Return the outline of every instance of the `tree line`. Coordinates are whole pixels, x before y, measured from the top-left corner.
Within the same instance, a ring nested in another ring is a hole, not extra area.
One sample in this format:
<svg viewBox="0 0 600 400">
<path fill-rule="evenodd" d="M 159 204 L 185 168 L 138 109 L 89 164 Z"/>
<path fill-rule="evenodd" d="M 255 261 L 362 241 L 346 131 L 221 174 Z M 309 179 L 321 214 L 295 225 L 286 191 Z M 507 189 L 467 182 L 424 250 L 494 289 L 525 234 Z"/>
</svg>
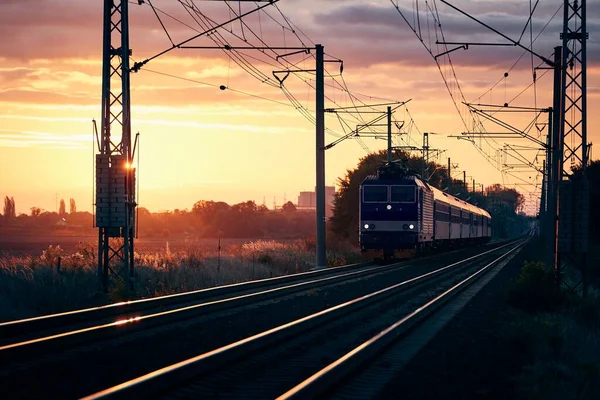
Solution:
<svg viewBox="0 0 600 400">
<path fill-rule="evenodd" d="M 250 238 L 299 238 L 313 236 L 315 227 L 315 213 L 308 211 L 297 211 L 293 203 L 288 202 L 278 210 L 270 210 L 264 205 L 258 205 L 252 200 L 231 205 L 221 201 L 202 200 L 196 202 L 190 210 L 175 210 L 156 213 L 151 213 L 143 208 L 139 208 L 139 232 L 140 236 L 161 237 L 167 237 L 174 234 L 192 235 L 199 237 Z"/>
<path fill-rule="evenodd" d="M 273 211 L 252 201 L 248 201 L 232 205 L 219 201 L 202 200 L 195 203 L 191 210 L 178 210 L 151 213 L 145 208 L 138 208 L 138 232 L 141 237 L 168 237 L 176 235 L 191 235 L 199 237 L 248 238 L 282 238 L 313 237 L 315 228 L 315 213 L 310 211 L 298 211 L 290 201 L 279 210 Z M 523 196 L 515 189 L 496 184 L 488 186 L 484 192 L 471 192 L 462 180 L 448 179 L 446 167 L 431 162 L 427 169 L 432 172 L 428 183 L 485 209 L 492 215 L 494 236 L 506 237 L 517 233 L 530 220 L 518 213 L 524 201 Z M 335 197 L 333 215 L 328 224 L 329 232 L 350 243 L 358 243 L 358 187 L 365 177 L 376 172 L 378 167 L 386 158 L 384 151 L 363 156 L 355 169 L 348 170 L 345 176 L 338 180 L 338 190 Z M 15 225 L 28 228 L 41 228 L 54 226 L 61 218 L 65 218 L 68 224 L 91 234 L 94 230 L 92 213 L 78 212 L 74 200 L 70 199 L 70 211 L 68 215 L 62 203 L 58 213 L 45 211 L 37 207 L 32 207 L 30 215 L 22 214 L 16 215 L 14 198 L 5 196 L 3 213 L 0 217 L 0 226 Z M 588 168 L 587 176 L 590 181 L 590 205 L 600 204 L 600 161 L 593 161 Z M 596 241 L 600 240 L 600 209 L 592 206 L 590 210 L 590 235 Z M 421 171 L 423 164 L 422 158 L 400 153 L 409 167 L 415 171 Z"/>
<path fill-rule="evenodd" d="M 313 236 L 315 227 L 315 213 L 308 211 L 297 211 L 294 203 L 288 202 L 276 211 L 269 210 L 265 205 L 257 205 L 253 200 L 231 205 L 220 201 L 201 200 L 195 203 L 191 209 L 155 212 L 153 213 L 142 207 L 137 208 L 137 229 L 139 237 L 157 237 L 166 238 L 177 236 L 238 238 L 303 238 Z M 4 213 L 0 217 L 0 227 L 26 230 L 30 233 L 58 230 L 71 230 L 86 234 L 93 234 L 94 217 L 92 213 L 77 211 L 75 200 L 70 199 L 70 212 L 66 214 L 66 204 L 64 200 L 60 200 L 58 212 L 45 211 L 39 207 L 31 207 L 29 215 L 22 213 L 16 216 L 14 198 L 5 197 Z"/>
</svg>

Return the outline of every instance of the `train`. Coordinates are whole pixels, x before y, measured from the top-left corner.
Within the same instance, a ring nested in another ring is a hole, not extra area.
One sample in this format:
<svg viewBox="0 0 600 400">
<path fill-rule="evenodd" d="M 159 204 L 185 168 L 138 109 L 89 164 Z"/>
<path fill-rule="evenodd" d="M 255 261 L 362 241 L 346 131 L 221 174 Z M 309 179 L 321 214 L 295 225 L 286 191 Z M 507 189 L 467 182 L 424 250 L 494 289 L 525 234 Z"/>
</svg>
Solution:
<svg viewBox="0 0 600 400">
<path fill-rule="evenodd" d="M 379 259 L 401 259 L 432 252 L 482 244 L 489 242 L 492 234 L 492 220 L 490 214 L 485 210 L 431 186 L 417 174 L 411 171 L 402 162 L 393 162 L 380 165 L 376 174 L 367 176 L 360 185 L 359 216 L 360 225 L 359 232 L 360 251 L 364 258 Z"/>
</svg>

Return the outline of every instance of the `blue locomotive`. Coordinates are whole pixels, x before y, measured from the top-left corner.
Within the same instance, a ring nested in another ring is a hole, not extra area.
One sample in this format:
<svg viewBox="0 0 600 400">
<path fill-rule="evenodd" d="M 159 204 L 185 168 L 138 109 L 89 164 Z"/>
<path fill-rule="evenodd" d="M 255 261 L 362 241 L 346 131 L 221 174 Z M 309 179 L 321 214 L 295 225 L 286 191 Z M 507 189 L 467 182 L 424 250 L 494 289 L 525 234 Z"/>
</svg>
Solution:
<svg viewBox="0 0 600 400">
<path fill-rule="evenodd" d="M 361 253 L 368 258 L 404 258 L 435 250 L 461 247 L 488 242 L 491 238 L 491 218 L 488 212 L 431 186 L 415 174 L 411 173 L 400 163 L 383 164 L 374 175 L 368 176 L 360 186 L 360 203 L 359 212 Z"/>
</svg>

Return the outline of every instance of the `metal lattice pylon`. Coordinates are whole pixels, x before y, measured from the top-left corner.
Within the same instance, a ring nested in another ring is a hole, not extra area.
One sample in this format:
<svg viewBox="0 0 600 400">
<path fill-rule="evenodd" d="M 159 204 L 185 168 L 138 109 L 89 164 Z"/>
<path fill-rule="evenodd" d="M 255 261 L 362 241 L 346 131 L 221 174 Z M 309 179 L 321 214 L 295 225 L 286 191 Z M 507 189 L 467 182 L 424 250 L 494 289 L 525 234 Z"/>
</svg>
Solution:
<svg viewBox="0 0 600 400">
<path fill-rule="evenodd" d="M 562 43 L 561 81 L 562 87 L 560 110 L 558 154 L 555 162 L 559 162 L 558 201 L 558 254 L 556 262 L 557 281 L 562 279 L 562 271 L 568 262 L 580 268 L 584 297 L 587 291 L 586 267 L 589 236 L 589 185 L 586 172 L 588 160 L 587 125 L 586 72 L 587 62 L 586 45 L 588 34 L 586 27 L 586 0 L 564 0 L 564 10 L 563 31 L 561 35 Z M 581 168 L 581 174 L 574 174 L 577 168 Z"/>
<path fill-rule="evenodd" d="M 107 290 L 110 271 L 132 284 L 134 260 L 135 194 L 135 170 L 132 165 L 132 158 L 130 108 L 130 74 L 129 59 L 131 52 L 129 45 L 128 0 L 104 0 L 103 34 L 102 99 L 102 110 L 101 129 L 99 141 L 99 152 L 96 156 L 95 181 L 96 188 L 95 197 L 96 215 L 95 224 L 99 230 L 98 273 L 103 289 Z M 123 271 L 119 271 L 111 267 L 111 262 L 116 266 Z"/>
<path fill-rule="evenodd" d="M 562 177 L 570 176 L 573 166 L 586 166 L 588 157 L 586 113 L 586 43 L 588 36 L 586 29 L 586 0 L 564 1 L 564 22 L 561 37 L 563 42 L 562 63 L 562 79 L 563 83 L 562 104 L 562 111 L 564 128 L 563 137 L 563 160 Z"/>
</svg>

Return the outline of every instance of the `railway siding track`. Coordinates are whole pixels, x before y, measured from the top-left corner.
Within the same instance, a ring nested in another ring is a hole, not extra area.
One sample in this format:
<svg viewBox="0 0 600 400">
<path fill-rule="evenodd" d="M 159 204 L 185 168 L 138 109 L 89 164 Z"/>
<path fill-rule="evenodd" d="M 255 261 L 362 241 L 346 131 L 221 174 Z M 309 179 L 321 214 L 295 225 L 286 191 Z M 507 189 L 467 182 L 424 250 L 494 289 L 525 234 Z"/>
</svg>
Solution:
<svg viewBox="0 0 600 400">
<path fill-rule="evenodd" d="M 257 334 L 159 370 L 109 389 L 97 393 L 88 398 L 126 398 L 144 396 L 154 396 L 158 393 L 166 394 L 170 389 L 189 381 L 193 382 L 187 388 L 176 392 L 173 397 L 193 397 L 192 393 L 209 396 L 244 397 L 244 393 L 251 396 L 253 386 L 247 382 L 226 382 L 246 371 L 257 371 L 269 364 L 274 377 L 310 376 L 311 365 L 327 365 L 330 361 L 327 357 L 315 360 L 319 353 L 318 346 L 314 345 L 314 337 L 320 335 L 322 342 L 330 334 L 338 339 L 333 354 L 339 353 L 360 338 L 378 331 L 382 325 L 386 327 L 395 320 L 395 315 L 389 314 L 391 310 L 409 315 L 413 309 L 398 310 L 407 305 L 420 309 L 423 299 L 442 293 L 438 280 L 450 275 L 464 280 L 466 272 L 456 274 L 456 269 L 472 267 L 483 259 L 491 257 L 502 248 L 511 247 L 510 243 L 463 260 L 417 277 L 387 287 L 355 299 Z M 273 397 L 283 392 L 276 392 L 286 385 L 279 379 L 262 381 L 266 391 L 260 391 L 253 394 L 259 397 Z M 227 385 L 246 388 L 241 392 L 220 392 Z M 367 315 L 376 316 L 377 323 L 368 322 Z M 312 358 L 297 357 L 301 353 L 312 354 Z M 287 369 L 283 366 L 289 360 L 292 366 Z M 202 382 L 194 382 L 198 376 L 203 376 Z M 347 337 L 351 330 L 357 337 Z M 356 326 L 360 326 L 361 336 L 357 332 Z M 398 295 L 405 301 L 397 302 Z M 330 348 L 322 354 L 331 354 Z M 290 372 L 290 368 L 301 373 Z M 230 367 L 234 360 L 236 367 Z M 255 375 L 251 382 L 257 381 Z M 383 303 L 388 309 L 382 308 Z"/>
</svg>

